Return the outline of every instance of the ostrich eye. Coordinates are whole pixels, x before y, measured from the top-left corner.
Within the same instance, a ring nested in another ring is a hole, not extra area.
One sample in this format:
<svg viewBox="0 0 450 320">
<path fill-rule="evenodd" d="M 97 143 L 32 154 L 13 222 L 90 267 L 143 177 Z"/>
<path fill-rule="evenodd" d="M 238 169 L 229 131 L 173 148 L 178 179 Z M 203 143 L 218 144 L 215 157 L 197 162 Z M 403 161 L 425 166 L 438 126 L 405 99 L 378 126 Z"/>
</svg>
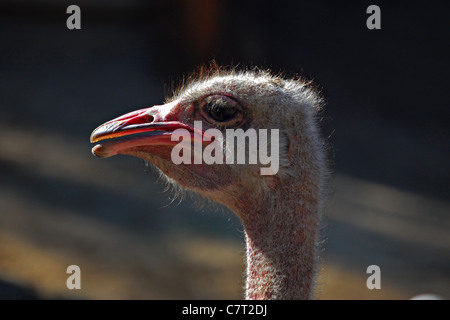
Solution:
<svg viewBox="0 0 450 320">
<path fill-rule="evenodd" d="M 237 111 L 236 109 L 232 107 L 228 107 L 212 102 L 205 104 L 205 109 L 211 117 L 215 120 L 219 122 L 224 122 L 231 119 L 235 114 Z"/>
<path fill-rule="evenodd" d="M 243 114 L 241 114 L 241 110 L 237 102 L 233 99 L 227 96 L 218 95 L 214 95 L 206 98 L 203 102 L 202 111 L 206 118 L 211 120 L 214 122 L 224 124 L 241 120 L 242 117 L 238 116 Z"/>
</svg>

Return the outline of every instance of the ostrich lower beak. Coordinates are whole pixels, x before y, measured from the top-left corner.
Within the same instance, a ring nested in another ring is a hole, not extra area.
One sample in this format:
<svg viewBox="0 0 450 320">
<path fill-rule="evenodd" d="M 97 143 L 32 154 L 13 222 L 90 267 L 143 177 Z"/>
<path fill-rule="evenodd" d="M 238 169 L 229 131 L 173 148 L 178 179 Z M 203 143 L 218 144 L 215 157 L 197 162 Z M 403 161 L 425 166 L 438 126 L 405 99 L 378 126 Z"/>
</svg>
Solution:
<svg viewBox="0 0 450 320">
<path fill-rule="evenodd" d="M 172 132 L 177 129 L 184 129 L 194 136 L 200 134 L 200 140 L 203 132 L 197 132 L 193 127 L 178 121 L 172 121 L 165 119 L 161 114 L 164 106 L 157 106 L 138 110 L 126 114 L 105 123 L 96 128 L 92 133 L 90 139 L 91 143 L 101 142 L 92 148 L 92 153 L 96 156 L 104 158 L 123 153 L 124 155 L 130 150 L 136 150 L 141 147 L 156 146 L 174 146 L 179 141 L 172 141 L 171 136 Z"/>
</svg>

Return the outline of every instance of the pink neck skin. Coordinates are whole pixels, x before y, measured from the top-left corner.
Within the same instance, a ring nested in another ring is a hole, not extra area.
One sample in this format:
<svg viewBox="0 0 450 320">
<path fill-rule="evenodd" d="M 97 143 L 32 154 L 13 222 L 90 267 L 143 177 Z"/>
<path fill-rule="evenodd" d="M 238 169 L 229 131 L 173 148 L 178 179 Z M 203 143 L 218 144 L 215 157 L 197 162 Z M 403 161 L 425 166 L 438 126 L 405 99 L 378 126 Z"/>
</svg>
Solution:
<svg viewBox="0 0 450 320">
<path fill-rule="evenodd" d="M 315 197 L 303 186 L 299 193 L 293 192 L 292 188 L 274 190 L 271 199 L 284 199 L 284 201 L 260 201 L 259 206 L 248 202 L 245 209 L 254 208 L 241 216 L 246 232 L 247 252 L 247 268 L 246 299 L 311 299 L 315 272 L 315 264 L 318 226 L 319 220 L 318 205 Z M 277 198 L 276 193 L 284 196 Z M 285 193 L 290 191 L 290 195 Z"/>
</svg>

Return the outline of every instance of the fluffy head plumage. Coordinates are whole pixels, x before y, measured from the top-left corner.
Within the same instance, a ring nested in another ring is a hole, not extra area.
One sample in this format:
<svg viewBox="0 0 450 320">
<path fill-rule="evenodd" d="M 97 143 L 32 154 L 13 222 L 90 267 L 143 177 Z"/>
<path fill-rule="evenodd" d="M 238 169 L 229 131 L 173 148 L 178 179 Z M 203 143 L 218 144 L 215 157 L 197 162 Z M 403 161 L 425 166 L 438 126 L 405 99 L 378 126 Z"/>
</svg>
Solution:
<svg viewBox="0 0 450 320">
<path fill-rule="evenodd" d="M 233 165 L 230 169 L 223 165 L 211 166 L 210 170 L 223 170 L 221 177 L 233 177 L 227 181 L 215 181 L 216 185 L 222 185 L 220 192 L 243 194 L 243 189 L 263 192 L 275 187 L 274 183 L 278 183 L 280 179 L 298 178 L 302 172 L 314 172 L 318 175 L 322 175 L 322 168 L 326 167 L 322 149 L 323 143 L 317 128 L 318 115 L 323 105 L 323 100 L 311 83 L 299 77 L 287 78 L 282 74 L 274 74 L 270 71 L 253 68 L 221 67 L 215 64 L 200 68 L 180 85 L 168 102 L 178 100 L 190 104 L 194 104 L 205 96 L 218 93 L 232 95 L 241 105 L 245 106 L 247 122 L 243 128 L 266 129 L 280 129 L 280 168 L 276 176 L 263 176 L 255 174 L 256 170 L 249 170 L 249 166 Z M 222 203 L 227 200 L 218 198 L 210 184 L 206 183 L 203 188 L 194 187 L 198 192 L 202 193 L 207 197 L 213 196 L 214 200 Z M 231 182 L 230 188 L 224 188 Z M 189 188 L 189 185 L 182 184 Z M 194 119 L 185 119 L 191 121 Z"/>
</svg>

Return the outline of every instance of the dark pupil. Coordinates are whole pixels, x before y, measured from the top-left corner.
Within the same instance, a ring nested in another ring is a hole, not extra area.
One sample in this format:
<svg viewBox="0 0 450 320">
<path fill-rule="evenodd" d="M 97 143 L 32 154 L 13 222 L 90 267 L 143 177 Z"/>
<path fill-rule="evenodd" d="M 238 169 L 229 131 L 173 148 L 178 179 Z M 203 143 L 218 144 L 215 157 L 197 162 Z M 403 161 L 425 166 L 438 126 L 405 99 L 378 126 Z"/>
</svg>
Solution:
<svg viewBox="0 0 450 320">
<path fill-rule="evenodd" d="M 227 106 L 222 103 L 211 102 L 206 105 L 206 109 L 211 117 L 215 120 L 221 122 L 227 121 L 228 120 L 234 116 L 236 112 L 235 108 L 231 106 Z"/>
</svg>

